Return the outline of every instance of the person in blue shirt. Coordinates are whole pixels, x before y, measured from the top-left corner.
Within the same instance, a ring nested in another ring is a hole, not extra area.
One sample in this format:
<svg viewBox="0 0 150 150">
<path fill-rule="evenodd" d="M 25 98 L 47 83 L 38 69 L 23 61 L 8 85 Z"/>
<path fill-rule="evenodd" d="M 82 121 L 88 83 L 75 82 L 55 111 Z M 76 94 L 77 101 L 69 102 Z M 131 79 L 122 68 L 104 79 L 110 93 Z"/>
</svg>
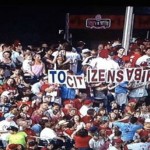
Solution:
<svg viewBox="0 0 150 150">
<path fill-rule="evenodd" d="M 134 135 L 136 132 L 138 130 L 143 128 L 143 126 L 144 125 L 140 124 L 137 123 L 138 119 L 137 117 L 132 116 L 129 121 L 130 122 L 124 123 L 126 122 L 117 121 L 113 122 L 113 124 L 115 127 L 119 127 L 119 129 L 122 133 L 121 138 L 124 142 L 129 142 L 133 140 Z"/>
<path fill-rule="evenodd" d="M 62 100 L 71 100 L 75 99 L 76 94 L 76 90 L 73 88 L 69 88 L 64 84 L 60 86 L 61 92 L 61 96 Z"/>
<path fill-rule="evenodd" d="M 115 99 L 117 103 L 120 107 L 123 112 L 124 108 L 128 101 L 128 96 L 127 98 L 128 91 L 131 86 L 131 82 L 130 84 L 128 81 L 124 81 L 120 83 L 115 87 Z"/>
<path fill-rule="evenodd" d="M 69 88 L 65 85 L 67 84 L 62 84 L 60 87 L 60 92 L 61 90 L 60 94 L 62 99 L 62 101 L 67 100 L 74 100 L 76 96 L 76 89 L 74 88 Z M 69 75 L 74 75 L 73 71 L 72 70 L 68 70 L 67 73 Z"/>
</svg>

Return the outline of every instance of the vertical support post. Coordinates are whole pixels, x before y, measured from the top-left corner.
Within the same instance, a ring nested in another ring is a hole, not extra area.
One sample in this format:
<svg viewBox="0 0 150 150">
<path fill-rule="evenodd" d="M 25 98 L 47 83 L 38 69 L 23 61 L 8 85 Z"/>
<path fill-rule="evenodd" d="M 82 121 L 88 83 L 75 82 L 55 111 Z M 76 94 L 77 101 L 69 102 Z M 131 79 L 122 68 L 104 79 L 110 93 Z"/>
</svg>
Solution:
<svg viewBox="0 0 150 150">
<path fill-rule="evenodd" d="M 131 33 L 132 21 L 133 17 L 132 13 L 133 15 L 133 7 L 129 6 L 127 7 L 126 8 L 126 12 L 125 16 L 124 29 L 123 34 L 122 45 L 125 49 L 125 55 L 127 55 L 127 52 L 129 48 L 129 45 Z"/>
<path fill-rule="evenodd" d="M 66 24 L 65 31 L 65 35 L 64 39 L 69 42 L 69 13 L 67 13 L 66 16 Z"/>
<path fill-rule="evenodd" d="M 134 21 L 134 14 L 132 14 L 132 21 L 131 28 L 130 39 L 134 38 L 133 37 L 133 33 Z"/>
<path fill-rule="evenodd" d="M 149 31 L 147 31 L 146 39 L 149 39 Z"/>
</svg>

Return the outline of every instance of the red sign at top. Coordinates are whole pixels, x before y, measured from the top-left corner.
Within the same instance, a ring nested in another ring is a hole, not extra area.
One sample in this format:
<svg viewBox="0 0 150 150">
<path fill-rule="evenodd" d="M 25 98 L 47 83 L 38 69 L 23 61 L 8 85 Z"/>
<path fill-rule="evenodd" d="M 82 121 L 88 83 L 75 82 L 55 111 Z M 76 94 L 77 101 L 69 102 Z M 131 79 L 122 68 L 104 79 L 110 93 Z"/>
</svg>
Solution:
<svg viewBox="0 0 150 150">
<path fill-rule="evenodd" d="M 86 28 L 97 29 L 103 29 L 110 28 L 111 24 L 111 20 L 110 19 L 102 18 L 101 15 L 96 15 L 95 18 L 90 18 L 86 19 Z"/>
<path fill-rule="evenodd" d="M 69 21 L 69 25 L 70 29 L 120 29 L 122 30 L 124 26 L 125 15 L 95 15 L 97 16 L 91 15 L 70 15 Z M 150 29 L 150 15 L 135 15 L 134 22 L 134 29 Z"/>
</svg>

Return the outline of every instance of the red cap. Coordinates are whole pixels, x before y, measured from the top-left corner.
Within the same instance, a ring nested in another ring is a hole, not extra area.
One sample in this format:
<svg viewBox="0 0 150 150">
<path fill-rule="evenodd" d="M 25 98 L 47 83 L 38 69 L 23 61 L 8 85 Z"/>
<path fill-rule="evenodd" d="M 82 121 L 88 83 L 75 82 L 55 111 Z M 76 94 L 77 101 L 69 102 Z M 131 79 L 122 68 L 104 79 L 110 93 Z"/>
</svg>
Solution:
<svg viewBox="0 0 150 150">
<path fill-rule="evenodd" d="M 94 103 L 90 100 L 85 100 L 83 104 L 86 105 L 90 105 L 88 104 Z"/>
<path fill-rule="evenodd" d="M 120 138 L 116 138 L 118 139 L 113 139 L 113 143 L 118 143 L 119 144 L 123 143 L 123 140 Z"/>
<path fill-rule="evenodd" d="M 145 119 L 141 117 L 138 117 L 138 122 L 141 122 L 139 123 L 144 124 Z"/>
<path fill-rule="evenodd" d="M 73 101 L 69 100 L 65 100 L 63 104 L 65 105 L 69 104 L 73 104 Z"/>
<path fill-rule="evenodd" d="M 137 100 L 133 98 L 134 99 L 131 99 L 127 102 L 130 103 L 137 103 Z"/>
<path fill-rule="evenodd" d="M 21 144 L 9 144 L 8 147 L 10 149 L 15 149 Z"/>
</svg>

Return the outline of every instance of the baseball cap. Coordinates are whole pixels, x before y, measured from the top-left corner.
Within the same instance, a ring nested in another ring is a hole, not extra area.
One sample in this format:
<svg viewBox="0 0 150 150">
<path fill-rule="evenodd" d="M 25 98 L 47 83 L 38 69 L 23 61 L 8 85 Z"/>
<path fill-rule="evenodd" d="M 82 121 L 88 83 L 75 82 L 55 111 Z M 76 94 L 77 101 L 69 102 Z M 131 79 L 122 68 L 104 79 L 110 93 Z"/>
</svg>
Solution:
<svg viewBox="0 0 150 150">
<path fill-rule="evenodd" d="M 5 91 L 0 95 L 3 96 L 9 97 L 10 92 L 9 91 Z"/>
<path fill-rule="evenodd" d="M 70 123 L 65 120 L 62 120 L 58 122 L 58 125 L 68 125 L 66 124 Z"/>
<path fill-rule="evenodd" d="M 112 143 L 116 143 L 120 144 L 124 142 L 123 141 L 121 138 L 116 138 L 118 139 L 113 139 Z"/>
<path fill-rule="evenodd" d="M 9 149 L 13 149 L 13 150 L 17 149 L 17 147 L 21 144 L 9 144 L 8 147 Z"/>
<path fill-rule="evenodd" d="M 18 131 L 18 128 L 14 126 L 11 126 L 7 128 L 7 130 Z"/>
<path fill-rule="evenodd" d="M 118 41 L 116 41 L 112 43 L 112 47 L 120 46 L 122 44 Z"/>
<path fill-rule="evenodd" d="M 15 115 L 11 113 L 7 113 L 4 115 L 5 119 L 8 118 L 15 117 Z"/>
<path fill-rule="evenodd" d="M 99 127 L 93 126 L 89 128 L 88 131 L 94 133 L 92 132 L 96 132 L 98 129 L 98 128 Z"/>
<path fill-rule="evenodd" d="M 93 135 L 96 137 L 99 137 L 100 136 L 99 132 L 96 131 Z"/>
<path fill-rule="evenodd" d="M 83 102 L 84 105 L 88 105 L 94 103 L 90 100 L 86 100 Z"/>
<path fill-rule="evenodd" d="M 77 46 L 85 46 L 87 44 L 83 41 L 78 41 L 77 44 Z"/>
<path fill-rule="evenodd" d="M 150 123 L 150 118 L 146 118 L 145 121 L 145 123 Z"/>
<path fill-rule="evenodd" d="M 86 53 L 91 52 L 90 50 L 86 48 L 87 49 L 83 49 L 82 52 L 82 54 Z"/>
<path fill-rule="evenodd" d="M 137 100 L 133 98 L 128 101 L 130 103 L 137 103 Z"/>
</svg>

